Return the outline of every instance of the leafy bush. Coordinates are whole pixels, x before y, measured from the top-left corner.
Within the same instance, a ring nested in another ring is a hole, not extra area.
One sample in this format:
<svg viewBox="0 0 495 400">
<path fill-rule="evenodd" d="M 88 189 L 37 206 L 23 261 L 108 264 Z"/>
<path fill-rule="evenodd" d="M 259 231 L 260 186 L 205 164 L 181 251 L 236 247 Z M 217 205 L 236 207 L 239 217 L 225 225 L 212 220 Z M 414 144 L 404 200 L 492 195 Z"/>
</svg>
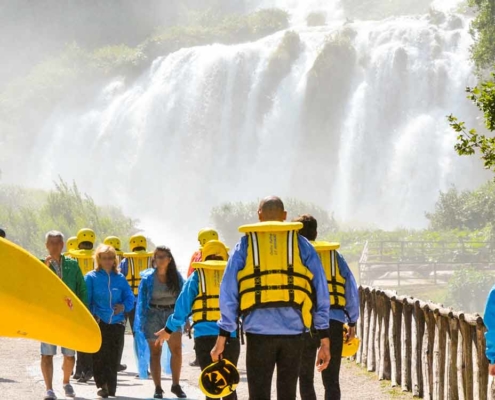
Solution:
<svg viewBox="0 0 495 400">
<path fill-rule="evenodd" d="M 209 13 L 197 19 L 195 25 L 187 26 L 177 26 L 159 30 L 153 35 L 140 45 L 140 49 L 148 58 L 153 59 L 159 56 L 163 56 L 182 48 L 217 43 L 229 44 L 255 40 L 286 28 L 288 24 L 288 13 L 279 9 L 264 9 L 248 15 L 230 15 L 222 17 Z"/>
<path fill-rule="evenodd" d="M 222 240 L 232 247 L 239 239 L 241 235 L 238 231 L 238 227 L 242 225 L 258 222 L 257 211 L 259 202 L 234 202 L 226 203 L 212 209 L 211 213 L 211 217 L 213 224 L 218 230 Z M 320 207 L 314 204 L 305 202 L 292 198 L 284 199 L 285 208 L 288 212 L 287 220 L 290 220 L 302 214 L 311 214 L 318 220 L 318 230 L 321 236 L 336 231 L 337 225 L 332 215 Z"/>
<path fill-rule="evenodd" d="M 494 277 L 486 272 L 477 270 L 471 267 L 456 271 L 453 276 L 449 281 L 447 299 L 448 304 L 458 310 L 462 310 L 466 312 L 475 312 L 482 313 L 484 309 L 484 305 L 489 291 L 493 285 Z"/>
<path fill-rule="evenodd" d="M 125 243 L 132 234 L 138 232 L 137 221 L 127 217 L 117 207 L 98 207 L 89 196 L 81 194 L 75 184 L 70 185 L 61 180 L 56 185 L 55 190 L 47 193 L 43 191 L 18 188 L 20 187 L 0 185 L 0 225 L 7 230 L 7 238 L 38 256 L 44 255 L 46 251 L 44 244 L 44 235 L 47 231 L 55 229 L 63 232 L 66 238 L 75 235 L 80 228 L 88 227 L 94 230 L 99 241 L 110 235 L 117 235 Z"/>
<path fill-rule="evenodd" d="M 488 182 L 477 190 L 459 192 L 454 186 L 446 192 L 441 192 L 433 213 L 426 213 L 426 217 L 430 220 L 430 227 L 434 230 L 450 230 L 454 229 L 469 230 L 479 230 L 488 227 L 495 223 L 495 182 Z"/>
</svg>

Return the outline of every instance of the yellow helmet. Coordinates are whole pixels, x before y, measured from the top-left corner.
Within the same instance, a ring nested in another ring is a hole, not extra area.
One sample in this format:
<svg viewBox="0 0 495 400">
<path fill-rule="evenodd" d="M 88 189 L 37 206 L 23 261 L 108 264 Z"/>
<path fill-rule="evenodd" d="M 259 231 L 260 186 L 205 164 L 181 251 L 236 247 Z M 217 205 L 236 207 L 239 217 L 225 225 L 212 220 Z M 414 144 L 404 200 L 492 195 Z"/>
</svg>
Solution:
<svg viewBox="0 0 495 400">
<path fill-rule="evenodd" d="M 79 230 L 77 234 L 77 243 L 78 245 L 83 242 L 89 242 L 93 244 L 94 245 L 96 238 L 95 232 L 91 229 L 87 228 L 82 228 L 84 229 Z"/>
<path fill-rule="evenodd" d="M 134 235 L 130 238 L 129 243 L 130 250 L 131 252 L 135 249 L 139 247 L 143 247 L 145 250 L 147 247 L 147 239 L 142 235 Z"/>
<path fill-rule="evenodd" d="M 103 243 L 106 245 L 111 246 L 116 250 L 118 251 L 121 250 L 121 239 L 115 236 L 109 236 L 105 238 Z"/>
<path fill-rule="evenodd" d="M 221 241 L 215 240 L 210 240 L 203 246 L 201 252 L 202 256 L 202 260 L 205 261 L 207 257 L 213 255 L 222 257 L 222 260 L 227 261 L 228 259 L 228 248 Z"/>
<path fill-rule="evenodd" d="M 198 240 L 201 246 L 203 246 L 208 242 L 211 240 L 218 240 L 218 235 L 217 231 L 211 228 L 205 228 L 201 230 L 200 230 L 198 234 Z"/>
<path fill-rule="evenodd" d="M 67 251 L 76 250 L 78 249 L 78 240 L 76 236 L 74 236 L 69 238 L 68 237 L 66 244 L 66 249 Z"/>
<path fill-rule="evenodd" d="M 357 352 L 360 344 L 360 342 L 359 338 L 355 337 L 352 339 L 346 341 L 346 335 L 348 331 L 349 328 L 347 324 L 344 325 L 343 340 L 342 357 L 346 358 L 354 356 Z"/>
<path fill-rule="evenodd" d="M 209 398 L 221 398 L 229 395 L 234 391 L 239 383 L 240 379 L 239 373 L 235 365 L 225 358 L 218 361 L 207 366 L 201 373 L 199 379 L 199 385 L 202 392 Z"/>
</svg>

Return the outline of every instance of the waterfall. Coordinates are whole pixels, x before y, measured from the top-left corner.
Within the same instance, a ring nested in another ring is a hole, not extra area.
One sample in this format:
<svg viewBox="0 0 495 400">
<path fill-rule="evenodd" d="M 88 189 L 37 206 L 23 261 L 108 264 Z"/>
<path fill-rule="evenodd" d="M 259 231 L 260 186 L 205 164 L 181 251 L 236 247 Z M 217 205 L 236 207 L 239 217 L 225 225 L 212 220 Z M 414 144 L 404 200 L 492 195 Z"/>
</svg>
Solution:
<svg viewBox="0 0 495 400">
<path fill-rule="evenodd" d="M 305 9 L 298 8 L 290 28 L 254 42 L 228 46 L 218 44 L 184 49 L 154 60 L 148 71 L 133 83 L 116 76 L 85 109 L 69 109 L 61 105 L 41 130 L 35 147 L 45 149 L 42 156 L 33 156 L 27 165 L 33 186 L 48 185 L 59 175 L 68 180 L 74 180 L 98 201 L 122 206 L 129 214 L 142 220 L 146 229 L 172 245 L 187 244 L 188 252 L 194 247 L 195 232 L 208 222 L 211 207 L 227 201 L 250 201 L 272 194 L 296 197 L 324 206 L 343 222 L 371 223 L 383 228 L 427 226 L 424 212 L 432 209 L 440 191 L 455 183 L 460 188 L 471 188 L 482 181 L 480 164 L 457 156 L 453 149 L 456 135 L 447 124 L 446 116 L 451 113 L 474 118 L 476 114 L 464 95 L 464 86 L 475 83 L 469 56 L 469 20 L 460 15 L 448 14 L 444 21 L 434 22 L 426 15 L 391 18 L 381 21 L 344 22 L 336 7 L 338 3 L 313 0 Z M 321 3 L 332 3 L 326 15 L 333 15 L 325 26 L 307 27 L 302 22 L 312 3 L 316 8 Z M 258 0 L 252 7 L 267 6 L 268 1 Z"/>
</svg>

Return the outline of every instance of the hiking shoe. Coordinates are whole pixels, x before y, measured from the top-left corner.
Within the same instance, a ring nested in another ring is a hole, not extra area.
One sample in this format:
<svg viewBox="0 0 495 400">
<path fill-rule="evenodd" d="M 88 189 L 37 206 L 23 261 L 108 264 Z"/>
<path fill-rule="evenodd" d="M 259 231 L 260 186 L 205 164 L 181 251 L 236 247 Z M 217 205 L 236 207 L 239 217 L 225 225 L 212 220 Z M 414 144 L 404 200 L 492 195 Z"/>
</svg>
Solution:
<svg viewBox="0 0 495 400">
<path fill-rule="evenodd" d="M 173 384 L 171 387 L 171 392 L 177 396 L 179 398 L 187 398 L 187 396 L 182 389 L 180 385 L 181 384 Z"/>
<path fill-rule="evenodd" d="M 97 395 L 103 398 L 107 398 L 109 397 L 109 393 L 107 389 L 103 388 L 101 388 L 101 389 L 97 391 Z"/>
<path fill-rule="evenodd" d="M 71 384 L 67 384 L 63 386 L 63 388 L 65 392 L 65 397 L 73 398 L 76 397 L 74 390 Z"/>
<path fill-rule="evenodd" d="M 45 394 L 44 400 L 55 400 L 58 398 L 53 390 L 47 390 L 46 395 Z"/>
<path fill-rule="evenodd" d="M 127 365 L 125 364 L 120 364 L 117 369 L 117 372 L 121 372 L 126 370 L 127 369 Z"/>
<path fill-rule="evenodd" d="M 154 398 L 159 399 L 163 399 L 163 389 L 159 386 L 157 386 L 155 390 L 154 397 Z"/>
<path fill-rule="evenodd" d="M 199 362 L 196 358 L 194 361 L 189 362 L 189 365 L 192 367 L 199 367 Z"/>
</svg>

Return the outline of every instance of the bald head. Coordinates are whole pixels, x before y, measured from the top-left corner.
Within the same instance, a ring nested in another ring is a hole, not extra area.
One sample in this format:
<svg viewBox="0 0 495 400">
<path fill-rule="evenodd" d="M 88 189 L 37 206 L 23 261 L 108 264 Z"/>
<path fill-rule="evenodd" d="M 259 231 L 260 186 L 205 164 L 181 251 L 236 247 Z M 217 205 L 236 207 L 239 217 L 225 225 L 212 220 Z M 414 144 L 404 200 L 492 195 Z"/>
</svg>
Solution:
<svg viewBox="0 0 495 400">
<path fill-rule="evenodd" d="M 261 201 L 258 208 L 258 214 L 260 222 L 273 221 L 277 221 L 281 222 L 285 221 L 287 214 L 284 209 L 284 205 L 282 201 L 279 197 L 273 196 L 268 196 Z"/>
</svg>

